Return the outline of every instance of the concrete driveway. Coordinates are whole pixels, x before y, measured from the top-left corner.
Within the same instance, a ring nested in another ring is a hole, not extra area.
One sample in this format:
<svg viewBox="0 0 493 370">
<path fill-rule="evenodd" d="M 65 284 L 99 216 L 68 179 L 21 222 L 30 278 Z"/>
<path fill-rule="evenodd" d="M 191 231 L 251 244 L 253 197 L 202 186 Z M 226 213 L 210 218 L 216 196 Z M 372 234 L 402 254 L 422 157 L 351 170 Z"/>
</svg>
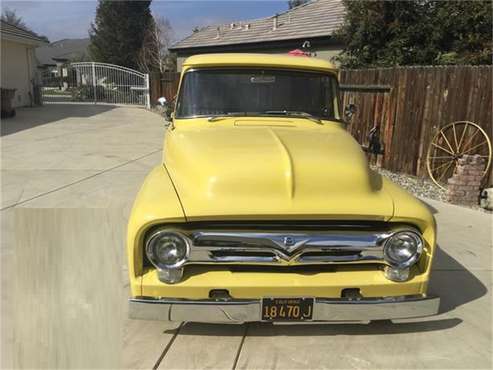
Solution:
<svg viewBox="0 0 493 370">
<path fill-rule="evenodd" d="M 427 200 L 437 219 L 439 249 L 435 262 L 430 291 L 443 297 L 439 316 L 424 319 L 364 324 L 308 325 L 275 325 L 261 324 L 235 325 L 177 324 L 121 319 L 123 366 L 129 368 L 229 368 L 390 368 L 492 368 L 492 310 L 491 306 L 492 266 L 492 216 L 478 211 Z M 135 195 L 147 172 L 160 161 L 164 129 L 162 120 L 159 116 L 141 109 L 104 106 L 50 105 L 40 108 L 19 110 L 16 119 L 2 121 L 1 173 L 2 177 L 2 298 L 2 367 L 37 365 L 25 361 L 36 352 L 42 352 L 39 347 L 22 345 L 23 334 L 26 341 L 46 335 L 39 327 L 36 320 L 32 320 L 32 331 L 20 330 L 11 323 L 25 321 L 12 319 L 20 311 L 9 303 L 12 295 L 11 279 L 23 280 L 14 267 L 17 254 L 24 244 L 15 232 L 14 213 L 20 208 L 68 209 L 89 208 L 116 210 L 116 216 L 102 218 L 100 222 L 90 221 L 94 230 L 101 223 L 118 234 L 113 244 L 123 278 L 122 285 L 118 290 L 124 317 L 127 291 L 123 244 L 126 218 Z M 43 363 L 49 367 L 67 367 L 70 356 L 47 339 L 50 354 Z M 88 367 L 83 358 L 92 356 L 85 352 L 83 356 L 72 356 L 72 367 Z M 80 348 L 65 344 L 67 351 L 76 353 Z M 30 314 L 41 321 L 44 316 L 36 310 Z"/>
<path fill-rule="evenodd" d="M 98 105 L 77 105 L 48 105 L 42 108 L 20 109 L 16 118 L 2 122 L 2 209 L 18 205 L 33 207 L 108 207 L 128 204 L 149 168 L 158 163 L 164 130 L 163 121 L 159 116 L 138 108 L 126 108 Z"/>
</svg>

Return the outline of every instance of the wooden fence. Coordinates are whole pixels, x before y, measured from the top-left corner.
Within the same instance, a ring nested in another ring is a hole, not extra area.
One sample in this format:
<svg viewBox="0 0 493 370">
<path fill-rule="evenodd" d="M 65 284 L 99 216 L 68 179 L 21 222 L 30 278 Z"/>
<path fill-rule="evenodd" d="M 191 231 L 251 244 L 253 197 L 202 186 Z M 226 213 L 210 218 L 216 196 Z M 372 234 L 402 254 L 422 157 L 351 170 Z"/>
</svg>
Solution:
<svg viewBox="0 0 493 370">
<path fill-rule="evenodd" d="M 166 72 L 162 73 L 156 72 L 150 73 L 150 97 L 151 105 L 153 106 L 157 104 L 157 99 L 163 96 L 169 101 L 173 100 L 177 92 L 178 88 L 180 73 L 176 72 Z"/>
<path fill-rule="evenodd" d="M 353 70 L 341 70 L 340 81 L 342 85 L 357 85 L 352 89 L 343 93 L 343 106 L 353 102 L 358 109 L 349 126 L 349 130 L 360 143 L 364 144 L 367 140 L 368 132 L 375 124 L 379 124 L 385 151 L 381 163 L 383 167 L 393 171 L 411 174 L 423 177 L 427 176 L 426 167 L 426 156 L 428 147 L 435 133 L 442 127 L 455 121 L 465 120 L 475 122 L 487 132 L 491 140 L 492 126 L 492 66 L 440 66 L 436 67 L 405 67 Z M 370 85 L 375 87 L 366 91 L 356 89 L 358 85 Z"/>
</svg>

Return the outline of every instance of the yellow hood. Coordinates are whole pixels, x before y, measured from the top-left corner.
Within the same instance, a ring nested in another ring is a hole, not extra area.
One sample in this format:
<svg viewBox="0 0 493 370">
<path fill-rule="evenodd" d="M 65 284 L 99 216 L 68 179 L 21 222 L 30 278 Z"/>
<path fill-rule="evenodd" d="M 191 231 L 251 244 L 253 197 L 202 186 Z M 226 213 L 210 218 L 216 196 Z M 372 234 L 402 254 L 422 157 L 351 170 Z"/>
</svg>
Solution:
<svg viewBox="0 0 493 370">
<path fill-rule="evenodd" d="M 305 119 L 244 118 L 209 122 L 202 120 L 189 120 L 177 121 L 175 130 L 169 130 L 165 140 L 164 161 L 180 199 L 187 220 L 214 219 L 270 219 L 277 218 L 320 219 L 359 219 L 388 220 L 393 214 L 393 201 L 382 189 L 382 181 L 380 176 L 370 171 L 365 156 L 357 142 L 338 123 L 326 123 L 321 125 Z"/>
</svg>

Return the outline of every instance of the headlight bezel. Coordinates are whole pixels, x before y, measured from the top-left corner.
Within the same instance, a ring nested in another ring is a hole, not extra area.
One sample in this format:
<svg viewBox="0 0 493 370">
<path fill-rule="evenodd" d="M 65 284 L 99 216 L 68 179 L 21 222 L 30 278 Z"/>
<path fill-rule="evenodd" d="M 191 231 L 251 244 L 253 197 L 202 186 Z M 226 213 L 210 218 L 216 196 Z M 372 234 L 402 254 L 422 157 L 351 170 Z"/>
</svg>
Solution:
<svg viewBox="0 0 493 370">
<path fill-rule="evenodd" d="M 392 233 L 385 241 L 383 247 L 383 256 L 386 263 L 391 266 L 395 268 L 402 269 L 408 268 L 414 265 L 419 262 L 420 258 L 423 253 L 425 244 L 424 240 L 420 232 L 416 230 L 412 229 L 399 229 Z M 397 261 L 389 255 L 390 243 L 401 234 L 407 235 L 412 237 L 416 243 L 416 252 L 409 259 L 402 261 Z"/>
<path fill-rule="evenodd" d="M 191 243 L 188 237 L 181 232 L 173 229 L 158 229 L 150 234 L 146 239 L 145 244 L 145 254 L 147 258 L 152 265 L 159 270 L 170 269 L 177 269 L 182 267 L 188 260 L 190 255 L 191 247 L 190 248 Z M 185 246 L 185 256 L 178 261 L 172 264 L 167 264 L 163 263 L 156 258 L 153 247 L 155 242 L 167 235 L 171 235 L 178 238 L 182 240 Z"/>
</svg>

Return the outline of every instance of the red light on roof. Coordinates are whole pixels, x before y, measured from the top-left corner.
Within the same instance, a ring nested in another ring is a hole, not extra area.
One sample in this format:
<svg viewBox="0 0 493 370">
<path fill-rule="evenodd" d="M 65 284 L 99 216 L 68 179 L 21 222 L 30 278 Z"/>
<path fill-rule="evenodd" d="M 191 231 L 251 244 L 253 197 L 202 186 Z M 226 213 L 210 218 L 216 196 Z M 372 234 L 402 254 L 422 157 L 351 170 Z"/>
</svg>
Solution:
<svg viewBox="0 0 493 370">
<path fill-rule="evenodd" d="M 295 49 L 288 52 L 288 55 L 295 56 L 301 56 L 307 57 L 311 56 L 307 53 L 299 49 Z"/>
</svg>

